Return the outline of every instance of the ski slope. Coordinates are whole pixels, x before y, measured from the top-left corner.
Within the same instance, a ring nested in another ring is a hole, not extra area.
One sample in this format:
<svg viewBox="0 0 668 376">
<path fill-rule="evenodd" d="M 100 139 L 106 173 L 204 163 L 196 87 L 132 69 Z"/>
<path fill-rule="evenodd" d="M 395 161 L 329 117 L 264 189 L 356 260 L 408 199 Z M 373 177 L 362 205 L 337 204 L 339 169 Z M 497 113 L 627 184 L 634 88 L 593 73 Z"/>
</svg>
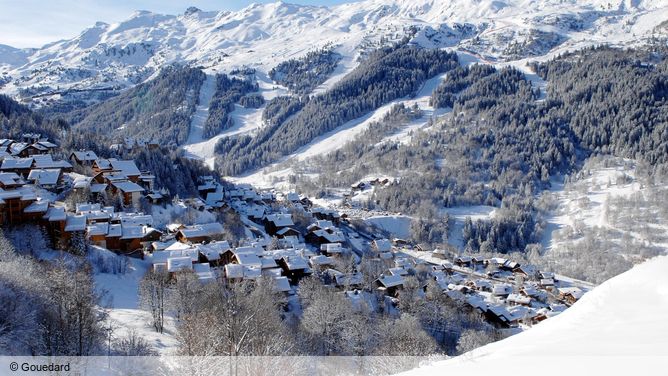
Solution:
<svg viewBox="0 0 668 376">
<path fill-rule="evenodd" d="M 588 293 L 568 310 L 528 330 L 504 340 L 481 347 L 461 356 L 416 369 L 403 374 L 407 376 L 428 375 L 562 375 L 570 373 L 588 375 L 664 375 L 668 364 L 668 322 L 666 314 L 668 310 L 668 256 L 659 256 L 605 282 Z"/>
<path fill-rule="evenodd" d="M 203 140 L 203 129 L 207 119 L 208 118 L 209 106 L 216 89 L 216 79 L 214 75 L 207 75 L 205 80 L 200 89 L 198 101 L 195 112 L 192 117 L 187 142 L 189 144 L 200 142 Z"/>
</svg>

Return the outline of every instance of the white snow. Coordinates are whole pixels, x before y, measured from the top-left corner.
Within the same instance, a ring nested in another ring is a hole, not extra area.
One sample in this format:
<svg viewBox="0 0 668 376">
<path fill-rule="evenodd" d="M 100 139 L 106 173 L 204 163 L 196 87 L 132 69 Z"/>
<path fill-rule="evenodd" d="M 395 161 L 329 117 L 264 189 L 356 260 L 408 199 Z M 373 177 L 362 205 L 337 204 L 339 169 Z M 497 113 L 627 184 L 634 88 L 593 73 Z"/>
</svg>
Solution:
<svg viewBox="0 0 668 376">
<path fill-rule="evenodd" d="M 208 117 L 209 105 L 212 99 L 216 89 L 216 80 L 215 75 L 207 75 L 205 80 L 200 88 L 198 104 L 192 117 L 189 132 L 189 136 L 187 140 L 187 144 L 191 144 L 203 141 L 202 135 L 204 126 Z"/>
<path fill-rule="evenodd" d="M 538 2 L 525 0 L 483 0 L 467 3 L 448 1 L 419 0 L 411 1 L 387 0 L 367 0 L 331 7 L 294 5 L 282 2 L 252 5 L 235 12 L 223 11 L 199 12 L 177 15 L 162 15 L 144 11 L 136 12 L 126 20 L 112 25 L 100 22 L 83 31 L 76 37 L 51 43 L 40 48 L 20 50 L 0 45 L 0 65 L 14 81 L 2 87 L 2 92 L 16 95 L 20 89 L 42 85 L 61 89 L 115 86 L 127 88 L 152 76 L 164 65 L 175 62 L 204 67 L 208 71 L 225 71 L 244 66 L 256 68 L 260 77 L 280 62 L 303 55 L 310 51 L 332 44 L 343 58 L 332 76 L 316 89 L 316 93 L 325 91 L 351 70 L 373 49 L 400 39 L 407 34 L 409 26 L 428 27 L 437 34 L 431 41 L 423 31 L 419 32 L 415 42 L 430 47 L 446 47 L 469 51 L 484 61 L 496 62 L 508 59 L 503 51 L 514 42 L 530 42 L 530 30 L 556 33 L 564 37 L 564 42 L 543 52 L 553 54 L 597 44 L 634 45 L 644 43 L 653 36 L 665 35 L 666 29 L 656 27 L 667 18 L 668 0 L 547 0 Z M 470 32 L 455 31 L 455 23 L 470 28 Z M 570 27 L 571 19 L 577 27 Z"/>
<path fill-rule="evenodd" d="M 465 374 L 522 375 L 561 375 L 565 373 L 609 375 L 659 375 L 668 363 L 668 322 L 664 313 L 668 310 L 668 256 L 660 256 L 635 267 L 631 270 L 609 280 L 592 290 L 565 312 L 510 338 L 479 348 L 461 356 L 410 371 L 402 375 Z"/>
<path fill-rule="evenodd" d="M 134 330 L 137 334 L 149 343 L 162 355 L 174 354 L 178 343 L 175 337 L 176 331 L 174 319 L 170 317 L 166 317 L 165 333 L 160 334 L 152 327 L 150 313 L 140 308 L 138 288 L 142 277 L 151 266 L 148 261 L 128 257 L 128 271 L 124 274 L 115 274 L 95 272 L 94 279 L 97 291 L 106 291 L 105 299 L 111 304 L 108 310 L 109 317 L 106 326 L 112 325 L 113 330 L 112 338 L 117 339 L 122 338 Z M 96 247 L 91 247 L 106 257 L 124 258 L 107 250 Z"/>
<path fill-rule="evenodd" d="M 470 217 L 473 222 L 493 218 L 497 208 L 490 206 L 479 205 L 475 206 L 460 206 L 443 209 L 443 214 L 447 213 L 450 219 L 450 223 L 448 241 L 451 245 L 461 248 L 464 248 L 462 231 L 466 218 Z"/>
<path fill-rule="evenodd" d="M 373 216 L 365 219 L 365 221 L 388 232 L 396 237 L 406 239 L 410 237 L 410 225 L 412 218 L 407 216 L 397 215 L 390 215 L 386 216 Z"/>
</svg>

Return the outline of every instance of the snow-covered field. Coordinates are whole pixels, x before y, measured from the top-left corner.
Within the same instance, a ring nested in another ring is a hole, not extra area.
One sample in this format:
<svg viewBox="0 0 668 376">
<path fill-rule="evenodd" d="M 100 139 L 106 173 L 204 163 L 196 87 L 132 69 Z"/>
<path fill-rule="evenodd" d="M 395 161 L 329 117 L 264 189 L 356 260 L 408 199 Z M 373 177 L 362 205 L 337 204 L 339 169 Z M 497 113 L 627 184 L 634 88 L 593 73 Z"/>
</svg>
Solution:
<svg viewBox="0 0 668 376">
<path fill-rule="evenodd" d="M 554 184 L 551 193 L 546 194 L 556 205 L 552 216 L 547 218 L 547 224 L 542 243 L 547 252 L 562 252 L 566 249 L 572 248 L 592 236 L 596 238 L 602 237 L 606 241 L 609 252 L 616 252 L 632 262 L 637 262 L 653 255 L 668 253 L 668 219 L 665 208 L 655 205 L 666 193 L 665 182 L 655 180 L 651 182 L 638 174 L 636 161 L 606 157 L 599 160 L 593 158 L 586 162 L 582 170 L 572 176 L 567 184 Z"/>
<path fill-rule="evenodd" d="M 668 359 L 668 321 L 665 313 L 668 309 L 668 256 L 660 256 L 635 267 L 631 270 L 609 280 L 592 290 L 565 312 L 528 330 L 501 341 L 479 348 L 461 356 L 410 371 L 403 375 L 469 374 L 480 375 L 562 375 L 566 373 L 608 375 L 663 375 Z"/>
<path fill-rule="evenodd" d="M 175 337 L 176 329 L 174 320 L 170 317 L 166 317 L 164 333 L 160 334 L 152 327 L 150 313 L 140 308 L 139 295 L 139 283 L 146 272 L 151 266 L 149 261 L 132 258 L 127 258 L 128 262 L 127 271 L 123 274 L 116 274 L 95 272 L 94 279 L 97 291 L 105 291 L 104 300 L 109 304 L 108 311 L 109 316 L 106 325 L 113 327 L 112 339 L 118 339 L 126 336 L 132 331 L 144 339 L 157 351 L 162 355 L 173 355 L 178 343 Z M 93 247 L 99 253 L 108 258 L 119 258 L 123 257 L 101 248 Z"/>
</svg>

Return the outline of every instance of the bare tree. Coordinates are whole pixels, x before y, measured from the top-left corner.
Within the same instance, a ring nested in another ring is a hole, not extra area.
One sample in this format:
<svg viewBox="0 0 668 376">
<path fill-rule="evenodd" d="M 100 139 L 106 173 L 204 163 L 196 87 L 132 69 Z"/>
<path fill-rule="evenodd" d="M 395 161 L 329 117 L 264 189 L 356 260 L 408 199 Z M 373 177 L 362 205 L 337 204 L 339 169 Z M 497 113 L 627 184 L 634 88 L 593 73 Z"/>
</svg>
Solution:
<svg viewBox="0 0 668 376">
<path fill-rule="evenodd" d="M 140 304 L 142 308 L 150 312 L 153 320 L 153 325 L 157 332 L 163 333 L 164 329 L 164 320 L 168 295 L 169 275 L 164 271 L 160 271 L 150 270 L 144 277 L 140 283 L 139 289 L 140 299 Z"/>
</svg>

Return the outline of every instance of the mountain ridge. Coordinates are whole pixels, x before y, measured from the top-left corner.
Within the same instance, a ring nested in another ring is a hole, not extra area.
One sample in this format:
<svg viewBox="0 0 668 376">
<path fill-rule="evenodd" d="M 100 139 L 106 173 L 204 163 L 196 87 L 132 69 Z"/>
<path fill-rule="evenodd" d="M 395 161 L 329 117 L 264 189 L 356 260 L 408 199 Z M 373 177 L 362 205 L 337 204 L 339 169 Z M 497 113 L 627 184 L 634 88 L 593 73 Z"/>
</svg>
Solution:
<svg viewBox="0 0 668 376">
<path fill-rule="evenodd" d="M 406 36 L 412 37 L 414 43 L 432 48 L 452 48 L 469 50 L 493 60 L 503 61 L 514 60 L 596 44 L 617 43 L 621 45 L 633 45 L 653 36 L 668 6 L 668 2 L 591 0 L 584 2 L 505 0 L 480 0 L 467 6 L 454 1 L 441 2 L 430 0 L 409 1 L 381 0 L 369 0 L 330 7 L 291 4 L 286 2 L 252 4 L 238 11 L 206 11 L 188 8 L 180 15 L 168 15 L 145 11 L 136 11 L 126 20 L 112 24 L 98 22 L 71 39 L 56 41 L 35 49 L 0 48 L 0 75 L 3 79 L 0 92 L 21 98 L 30 98 L 60 89 L 111 86 L 129 88 L 154 76 L 164 64 L 186 63 L 213 71 L 226 71 L 248 65 L 265 73 L 279 63 L 330 44 L 337 46 L 337 52 L 350 59 L 363 59 L 369 50 Z M 54 95 L 53 100 L 63 99 Z"/>
</svg>

